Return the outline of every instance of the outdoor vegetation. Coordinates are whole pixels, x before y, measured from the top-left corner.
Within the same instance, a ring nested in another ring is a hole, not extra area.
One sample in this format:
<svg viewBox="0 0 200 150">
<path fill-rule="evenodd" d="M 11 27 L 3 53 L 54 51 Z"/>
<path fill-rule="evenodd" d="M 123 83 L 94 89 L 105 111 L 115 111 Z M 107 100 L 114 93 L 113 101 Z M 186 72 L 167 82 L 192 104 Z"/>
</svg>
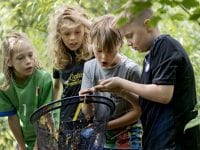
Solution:
<svg viewBox="0 0 200 150">
<path fill-rule="evenodd" d="M 197 103 L 196 109 L 200 110 L 200 0 L 0 0 L 0 42 L 3 38 L 10 30 L 22 31 L 26 33 L 32 41 L 36 49 L 37 49 L 38 57 L 42 66 L 50 72 L 52 71 L 51 62 L 49 58 L 49 54 L 47 42 L 47 34 L 48 17 L 58 6 L 66 4 L 74 5 L 79 5 L 85 9 L 91 19 L 104 14 L 110 13 L 118 15 L 128 11 L 136 13 L 146 7 L 152 6 L 153 10 L 157 13 L 153 21 L 153 25 L 158 22 L 161 32 L 165 34 L 169 34 L 176 38 L 185 48 L 192 62 L 194 68 L 196 80 L 196 86 L 198 105 Z M 8 130 L 7 118 L 0 118 L 0 150 L 14 150 L 16 143 L 9 129 Z M 132 51 L 125 45 L 122 50 L 123 53 L 134 60 L 142 66 L 143 56 L 145 54 L 141 54 Z M 199 116 L 190 122 L 186 127 L 187 128 L 200 124 L 200 111 Z M 119 26 L 126 22 L 126 18 L 121 18 L 118 23 Z M 0 62 L 0 69 L 2 69 L 2 62 Z M 2 61 L 2 57 L 0 53 L 0 58 Z"/>
</svg>

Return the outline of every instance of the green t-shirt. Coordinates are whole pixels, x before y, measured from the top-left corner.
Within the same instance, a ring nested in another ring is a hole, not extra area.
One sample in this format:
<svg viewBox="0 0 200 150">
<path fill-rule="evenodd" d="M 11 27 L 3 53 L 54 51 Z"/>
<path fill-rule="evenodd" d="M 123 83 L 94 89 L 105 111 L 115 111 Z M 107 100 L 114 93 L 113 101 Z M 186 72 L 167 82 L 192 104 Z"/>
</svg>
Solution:
<svg viewBox="0 0 200 150">
<path fill-rule="evenodd" d="M 0 117 L 3 116 L 7 116 L 12 115 L 17 113 L 20 119 L 20 123 L 22 130 L 25 142 L 29 149 L 34 146 L 36 136 L 34 130 L 34 128 L 30 121 L 30 117 L 33 112 L 39 107 L 51 101 L 52 99 L 53 88 L 53 84 L 51 76 L 49 73 L 43 70 L 36 70 L 27 80 L 23 85 L 20 85 L 13 81 L 7 91 L 1 91 L 0 89 Z M 4 78 L 0 78 L 1 81 Z"/>
</svg>

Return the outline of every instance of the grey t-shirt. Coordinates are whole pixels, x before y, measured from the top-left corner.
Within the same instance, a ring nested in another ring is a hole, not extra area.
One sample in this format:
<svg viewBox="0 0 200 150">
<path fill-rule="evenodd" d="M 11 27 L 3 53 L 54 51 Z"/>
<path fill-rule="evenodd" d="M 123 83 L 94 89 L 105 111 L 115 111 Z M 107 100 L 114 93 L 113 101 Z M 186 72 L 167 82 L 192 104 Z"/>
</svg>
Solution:
<svg viewBox="0 0 200 150">
<path fill-rule="evenodd" d="M 130 59 L 128 57 L 121 55 L 121 60 L 118 64 L 113 67 L 108 69 L 102 68 L 95 58 L 85 63 L 84 68 L 84 70 L 82 82 L 81 89 L 85 89 L 90 88 L 98 84 L 98 81 L 103 79 L 107 79 L 111 77 L 119 77 L 132 81 L 140 83 L 140 75 L 141 75 L 139 66 Z M 118 95 L 106 92 L 100 93 L 101 92 L 93 94 L 95 95 L 104 96 L 110 98 L 114 101 L 115 105 L 115 110 L 111 117 L 112 120 L 121 116 L 132 109 L 132 107 L 128 102 L 124 100 L 120 97 Z M 95 111 L 98 118 L 105 118 L 105 116 L 109 115 L 108 112 L 109 112 L 108 108 L 104 105 L 98 105 L 100 104 L 96 105 L 96 111 Z"/>
</svg>

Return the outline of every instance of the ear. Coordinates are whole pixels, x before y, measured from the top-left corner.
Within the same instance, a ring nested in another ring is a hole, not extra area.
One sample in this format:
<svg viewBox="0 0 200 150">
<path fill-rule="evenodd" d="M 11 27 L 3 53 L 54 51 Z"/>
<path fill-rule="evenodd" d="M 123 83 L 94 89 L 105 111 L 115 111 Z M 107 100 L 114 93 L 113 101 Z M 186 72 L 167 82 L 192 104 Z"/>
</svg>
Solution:
<svg viewBox="0 0 200 150">
<path fill-rule="evenodd" d="M 144 21 L 144 25 L 147 26 L 150 21 L 150 19 L 145 19 Z"/>
<path fill-rule="evenodd" d="M 150 22 L 152 20 L 148 19 L 145 19 L 144 22 L 144 26 L 146 27 L 147 31 L 151 31 Z"/>
</svg>

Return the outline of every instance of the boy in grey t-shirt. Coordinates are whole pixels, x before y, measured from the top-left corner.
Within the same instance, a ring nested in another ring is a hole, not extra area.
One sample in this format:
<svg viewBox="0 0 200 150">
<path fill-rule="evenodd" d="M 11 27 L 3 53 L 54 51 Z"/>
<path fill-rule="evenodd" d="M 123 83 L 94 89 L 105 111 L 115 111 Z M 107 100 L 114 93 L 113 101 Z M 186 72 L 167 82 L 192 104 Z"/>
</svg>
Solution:
<svg viewBox="0 0 200 150">
<path fill-rule="evenodd" d="M 118 30 L 114 29 L 113 27 L 115 23 L 115 17 L 110 15 L 106 15 L 97 19 L 92 25 L 90 30 L 90 34 L 92 41 L 93 50 L 95 58 L 85 63 L 84 67 L 84 71 L 81 88 L 80 95 L 84 95 L 95 91 L 92 91 L 92 87 L 98 84 L 99 80 L 106 79 L 114 76 L 118 76 L 125 79 L 136 82 L 139 82 L 140 78 L 140 73 L 139 66 L 131 60 L 124 56 L 119 53 L 119 50 L 122 45 L 122 38 Z M 130 102 L 123 100 L 123 96 L 119 96 L 118 94 L 110 93 L 104 92 L 106 93 L 93 93 L 96 95 L 105 96 L 109 98 L 113 99 L 116 107 L 114 112 L 112 116 L 107 116 L 110 117 L 107 124 L 106 143 L 104 147 L 109 149 L 112 148 L 123 149 L 121 148 L 130 149 L 142 149 L 141 144 L 142 129 L 139 120 L 141 114 L 141 110 L 139 104 L 135 102 Z M 99 104 L 92 105 L 95 109 L 95 113 L 94 115 L 96 120 L 103 120 L 108 112 L 104 106 Z M 82 104 L 82 111 L 86 117 L 91 117 L 91 111 L 90 104 Z"/>
</svg>

